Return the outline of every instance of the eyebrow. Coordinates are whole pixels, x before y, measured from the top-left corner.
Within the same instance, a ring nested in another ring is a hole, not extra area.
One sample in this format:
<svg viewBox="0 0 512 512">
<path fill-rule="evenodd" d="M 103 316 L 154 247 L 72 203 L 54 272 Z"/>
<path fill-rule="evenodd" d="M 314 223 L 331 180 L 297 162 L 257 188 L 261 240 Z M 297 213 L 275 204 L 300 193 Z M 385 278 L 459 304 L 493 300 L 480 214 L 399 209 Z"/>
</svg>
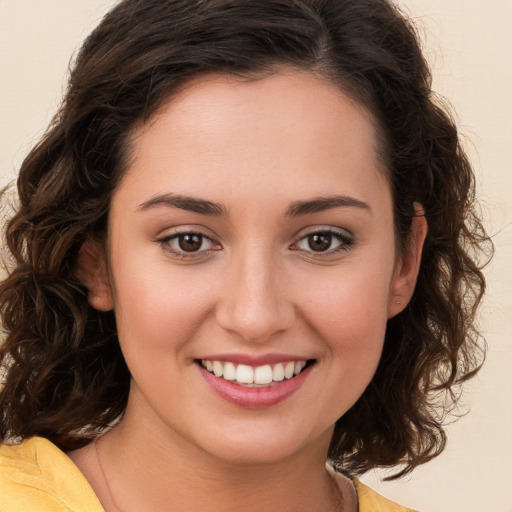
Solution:
<svg viewBox="0 0 512 512">
<path fill-rule="evenodd" d="M 221 216 L 227 214 L 227 210 L 224 205 L 210 201 L 189 196 L 170 194 L 164 194 L 153 197 L 137 206 L 139 210 L 143 211 L 162 206 L 177 208 L 184 210 L 206 215 Z M 296 217 L 309 214 L 316 213 L 339 207 L 354 207 L 363 209 L 371 212 L 371 208 L 369 204 L 365 202 L 349 196 L 330 196 L 326 197 L 319 197 L 308 200 L 293 202 L 286 212 L 286 217 Z"/>
<path fill-rule="evenodd" d="M 222 216 L 227 213 L 226 209 L 223 205 L 206 200 L 201 199 L 188 196 L 171 194 L 164 194 L 153 197 L 138 206 L 138 210 L 143 211 L 162 206 L 167 206 L 206 215 Z"/>
<path fill-rule="evenodd" d="M 371 208 L 369 204 L 358 199 L 348 196 L 329 196 L 325 197 L 319 197 L 304 201 L 296 201 L 289 207 L 286 213 L 287 217 L 295 217 L 308 214 L 316 213 L 339 207 L 354 207 L 364 209 L 371 213 Z"/>
</svg>

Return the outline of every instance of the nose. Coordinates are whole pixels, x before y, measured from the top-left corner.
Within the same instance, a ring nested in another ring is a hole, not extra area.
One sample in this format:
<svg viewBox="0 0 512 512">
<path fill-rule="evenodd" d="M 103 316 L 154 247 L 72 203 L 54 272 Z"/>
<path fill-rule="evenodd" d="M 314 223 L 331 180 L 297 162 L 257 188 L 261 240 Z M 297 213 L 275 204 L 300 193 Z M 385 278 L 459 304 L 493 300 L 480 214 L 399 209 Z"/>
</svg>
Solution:
<svg viewBox="0 0 512 512">
<path fill-rule="evenodd" d="M 278 333 L 283 332 L 290 328 L 295 319 L 295 310 L 291 298 L 287 296 L 286 273 L 277 258 L 270 255 L 263 256 L 259 250 L 259 255 L 254 251 L 250 256 L 246 253 L 231 261 L 227 273 L 224 277 L 224 283 L 216 313 L 217 321 L 223 329 L 247 341 L 256 342 L 265 342 Z"/>
</svg>

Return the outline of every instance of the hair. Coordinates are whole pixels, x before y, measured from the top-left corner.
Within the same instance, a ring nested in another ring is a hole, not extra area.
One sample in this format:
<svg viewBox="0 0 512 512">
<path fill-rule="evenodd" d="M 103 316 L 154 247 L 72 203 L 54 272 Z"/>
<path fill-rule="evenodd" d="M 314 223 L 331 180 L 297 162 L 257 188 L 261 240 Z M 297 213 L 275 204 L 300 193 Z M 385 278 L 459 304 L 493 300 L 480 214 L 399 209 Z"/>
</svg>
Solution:
<svg viewBox="0 0 512 512">
<path fill-rule="evenodd" d="M 5 337 L 0 353 L 4 383 L 0 393 L 0 439 L 44 436 L 64 449 L 83 445 L 120 419 L 126 407 L 131 377 L 119 347 L 113 311 L 99 312 L 88 304 L 88 291 L 76 276 L 77 255 L 89 236 L 105 242 L 111 196 L 126 169 L 131 133 L 191 80 L 209 73 L 225 73 L 245 80 L 258 79 L 289 67 L 308 71 L 333 82 L 372 112 L 381 133 L 381 149 L 394 202 L 395 231 L 399 249 L 406 243 L 417 201 L 424 208 L 428 226 L 416 290 L 404 311 L 388 321 L 382 357 L 373 379 L 356 404 L 336 422 L 328 459 L 336 469 L 352 476 L 376 467 L 402 466 L 397 477 L 441 453 L 446 441 L 443 422 L 459 401 L 461 383 L 474 375 L 483 360 L 485 345 L 475 325 L 475 315 L 486 284 L 481 270 L 493 247 L 481 223 L 475 199 L 473 171 L 460 143 L 455 123 L 431 90 L 431 77 L 414 28 L 397 7 L 383 0 L 123 0 L 111 10 L 84 43 L 75 60 L 63 104 L 40 142 L 23 162 L 17 183 L 19 206 L 5 228 L 6 249 L 14 264 L 0 286 L 0 305 Z"/>
</svg>

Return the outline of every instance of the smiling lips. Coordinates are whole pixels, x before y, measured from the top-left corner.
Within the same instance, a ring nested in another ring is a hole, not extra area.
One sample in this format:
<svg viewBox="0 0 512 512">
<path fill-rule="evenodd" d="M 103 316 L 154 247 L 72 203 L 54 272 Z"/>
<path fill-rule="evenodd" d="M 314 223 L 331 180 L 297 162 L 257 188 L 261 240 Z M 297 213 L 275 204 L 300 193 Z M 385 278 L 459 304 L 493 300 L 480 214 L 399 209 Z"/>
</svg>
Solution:
<svg viewBox="0 0 512 512">
<path fill-rule="evenodd" d="M 230 361 L 223 361 L 216 359 L 197 360 L 197 365 L 204 380 L 215 393 L 228 402 L 240 407 L 252 409 L 260 409 L 275 405 L 285 400 L 299 390 L 307 378 L 317 360 L 291 360 L 265 364 L 256 366 Z"/>
<path fill-rule="evenodd" d="M 243 386 L 254 387 L 271 385 L 275 383 L 290 379 L 300 374 L 307 364 L 306 360 L 285 362 L 272 365 L 268 364 L 255 367 L 243 364 L 236 365 L 232 362 L 202 360 L 201 365 L 209 372 L 216 376 Z"/>
</svg>

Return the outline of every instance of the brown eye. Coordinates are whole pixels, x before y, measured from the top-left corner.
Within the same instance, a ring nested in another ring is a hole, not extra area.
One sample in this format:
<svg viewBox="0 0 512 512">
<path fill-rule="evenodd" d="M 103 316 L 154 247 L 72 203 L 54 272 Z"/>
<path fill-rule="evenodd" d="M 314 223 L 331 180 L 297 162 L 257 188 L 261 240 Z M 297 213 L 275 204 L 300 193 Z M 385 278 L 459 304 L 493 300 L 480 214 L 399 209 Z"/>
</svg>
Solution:
<svg viewBox="0 0 512 512">
<path fill-rule="evenodd" d="M 313 251 L 318 252 L 322 252 L 326 251 L 330 249 L 332 244 L 332 235 L 328 233 L 317 233 L 308 236 L 307 241 L 309 248 Z"/>
<path fill-rule="evenodd" d="M 172 256 L 183 259 L 188 257 L 191 258 L 198 258 L 205 257 L 213 251 L 221 250 L 222 246 L 214 241 L 205 234 L 198 232 L 179 232 L 162 238 L 157 240 L 164 250 Z"/>
<path fill-rule="evenodd" d="M 203 242 L 204 237 L 202 235 L 191 233 L 186 234 L 178 235 L 178 244 L 180 249 L 185 252 L 196 252 L 202 248 Z"/>
<path fill-rule="evenodd" d="M 342 250 L 347 250 L 354 245 L 354 238 L 349 234 L 340 230 L 328 229 L 311 232 L 300 238 L 292 247 L 292 248 L 311 253 L 330 255 L 338 252 Z"/>
</svg>

